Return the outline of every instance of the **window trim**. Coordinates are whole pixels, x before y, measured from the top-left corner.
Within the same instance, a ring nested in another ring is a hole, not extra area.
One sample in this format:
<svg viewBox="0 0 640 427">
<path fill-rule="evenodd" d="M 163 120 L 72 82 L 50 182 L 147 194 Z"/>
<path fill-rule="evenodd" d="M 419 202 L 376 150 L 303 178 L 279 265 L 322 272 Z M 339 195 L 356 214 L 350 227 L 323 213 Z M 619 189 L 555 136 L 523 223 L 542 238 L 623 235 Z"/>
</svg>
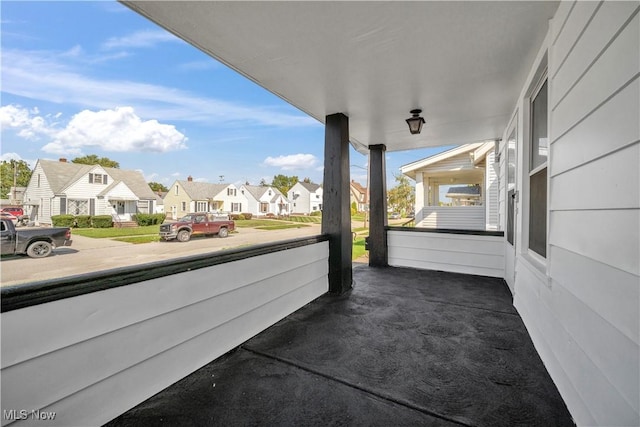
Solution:
<svg viewBox="0 0 640 427">
<path fill-rule="evenodd" d="M 525 116 L 527 123 L 525 136 L 526 140 L 526 144 L 523 151 L 527 158 L 523 158 L 523 174 L 526 178 L 526 190 L 527 200 L 527 204 L 526 209 L 522 208 L 521 212 L 526 215 L 526 219 L 523 217 L 522 253 L 527 255 L 527 258 L 532 261 L 540 267 L 545 268 L 549 254 L 549 170 L 548 170 L 550 150 L 547 155 L 546 160 L 541 164 L 531 169 L 533 142 L 533 103 L 545 84 L 547 84 L 547 138 L 550 139 L 550 123 L 549 92 L 550 86 L 548 72 L 548 66 L 545 62 L 539 67 L 543 69 L 538 78 L 530 93 L 526 98 L 526 107 Z M 530 247 L 531 217 L 531 178 L 545 169 L 547 170 L 546 184 L 545 237 L 545 256 L 536 252 Z"/>
</svg>

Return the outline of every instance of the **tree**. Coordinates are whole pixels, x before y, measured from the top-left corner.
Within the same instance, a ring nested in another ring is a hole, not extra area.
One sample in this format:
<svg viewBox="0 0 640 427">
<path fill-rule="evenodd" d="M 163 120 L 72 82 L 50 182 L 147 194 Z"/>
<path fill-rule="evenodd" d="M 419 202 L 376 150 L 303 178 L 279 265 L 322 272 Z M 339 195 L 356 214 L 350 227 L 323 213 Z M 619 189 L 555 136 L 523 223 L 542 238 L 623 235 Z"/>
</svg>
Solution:
<svg viewBox="0 0 640 427">
<path fill-rule="evenodd" d="M 156 182 L 149 182 L 148 184 L 152 191 L 157 192 L 167 192 L 169 191 L 167 187 L 160 183 Z"/>
<path fill-rule="evenodd" d="M 305 177 L 302 182 L 307 183 L 312 183 L 311 179 L 309 177 Z"/>
<path fill-rule="evenodd" d="M 277 189 L 283 194 L 287 194 L 290 188 L 294 186 L 299 181 L 298 176 L 287 176 L 281 174 L 274 176 L 271 185 Z"/>
<path fill-rule="evenodd" d="M 413 209 L 415 198 L 415 189 L 411 186 L 407 177 L 403 175 L 394 175 L 397 185 L 387 192 L 388 201 L 388 205 L 393 211 L 405 214 Z"/>
<path fill-rule="evenodd" d="M 104 167 L 116 168 L 120 167 L 119 163 L 106 157 L 99 157 L 95 154 L 92 154 L 81 157 L 73 158 L 72 162 L 77 164 L 94 165 L 100 165 Z"/>
<path fill-rule="evenodd" d="M 15 176 L 15 186 L 20 187 L 26 187 L 31 179 L 32 172 L 27 163 L 23 160 L 11 160 L 9 161 L 3 161 L 0 165 L 0 175 L 1 179 L 0 188 L 0 198 L 5 199 L 12 199 L 14 198 L 13 194 L 10 194 L 10 190 L 14 185 L 14 174 Z"/>
</svg>

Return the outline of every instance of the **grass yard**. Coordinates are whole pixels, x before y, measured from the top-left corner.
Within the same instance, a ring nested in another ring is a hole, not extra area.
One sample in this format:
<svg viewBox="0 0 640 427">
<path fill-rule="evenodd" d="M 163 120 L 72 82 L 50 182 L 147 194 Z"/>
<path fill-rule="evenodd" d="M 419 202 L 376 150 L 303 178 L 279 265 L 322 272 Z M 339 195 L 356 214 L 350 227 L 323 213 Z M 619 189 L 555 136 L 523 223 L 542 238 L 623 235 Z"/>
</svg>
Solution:
<svg viewBox="0 0 640 427">
<path fill-rule="evenodd" d="M 137 244 L 156 242 L 160 240 L 159 235 L 154 235 L 132 236 L 115 238 L 112 240 L 120 241 L 128 243 Z"/>
<path fill-rule="evenodd" d="M 294 222 L 305 223 L 315 223 L 319 224 L 322 222 L 322 218 L 319 216 L 301 216 L 293 215 L 288 217 L 288 221 Z"/>
<path fill-rule="evenodd" d="M 159 235 L 159 225 L 153 225 L 149 226 L 128 228 L 75 228 L 71 230 L 72 235 L 76 234 L 76 235 L 94 238 L 113 238 L 133 236 L 155 235 Z"/>
<path fill-rule="evenodd" d="M 282 225 L 290 225 L 291 223 L 286 221 L 267 219 L 253 219 L 249 220 L 236 220 L 235 223 L 236 227 L 243 228 L 256 228 L 269 226 Z"/>
<path fill-rule="evenodd" d="M 353 241 L 352 254 L 352 260 L 359 258 L 367 253 L 365 249 L 365 238 L 363 237 L 358 237 Z"/>
</svg>

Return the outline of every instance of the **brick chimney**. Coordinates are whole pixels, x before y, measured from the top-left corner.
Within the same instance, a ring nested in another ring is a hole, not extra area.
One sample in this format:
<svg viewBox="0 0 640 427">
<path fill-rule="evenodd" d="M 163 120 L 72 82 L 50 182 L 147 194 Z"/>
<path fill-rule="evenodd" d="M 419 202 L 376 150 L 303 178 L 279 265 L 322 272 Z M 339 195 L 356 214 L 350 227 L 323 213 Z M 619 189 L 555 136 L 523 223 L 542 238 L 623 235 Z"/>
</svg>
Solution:
<svg viewBox="0 0 640 427">
<path fill-rule="evenodd" d="M 67 159 L 65 158 L 59 158 L 59 162 L 64 163 L 68 162 L 67 161 Z"/>
<path fill-rule="evenodd" d="M 192 182 L 193 181 L 193 177 L 191 175 L 189 176 L 188 176 L 187 180 L 188 182 Z"/>
</svg>

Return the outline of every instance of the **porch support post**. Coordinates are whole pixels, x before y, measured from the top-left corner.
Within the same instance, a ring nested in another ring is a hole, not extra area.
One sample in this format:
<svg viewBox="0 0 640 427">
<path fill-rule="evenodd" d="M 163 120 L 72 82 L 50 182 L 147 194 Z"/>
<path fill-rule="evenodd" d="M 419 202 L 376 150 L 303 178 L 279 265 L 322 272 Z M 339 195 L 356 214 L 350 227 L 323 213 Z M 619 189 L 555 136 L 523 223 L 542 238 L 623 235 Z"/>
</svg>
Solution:
<svg viewBox="0 0 640 427">
<path fill-rule="evenodd" d="M 323 188 L 322 233 L 329 235 L 329 293 L 341 294 L 352 288 L 352 238 L 351 229 L 349 183 L 350 176 L 349 163 L 349 128 L 348 117 L 341 113 L 326 116 L 325 129 L 324 174 Z"/>
<path fill-rule="evenodd" d="M 385 228 L 387 225 L 387 202 L 386 179 L 386 165 L 385 158 L 386 146 L 381 144 L 379 145 L 370 145 L 369 165 L 370 183 L 370 213 L 369 236 L 368 244 L 369 248 L 369 266 L 374 267 L 384 267 L 388 266 L 388 258 L 387 235 Z"/>
</svg>

